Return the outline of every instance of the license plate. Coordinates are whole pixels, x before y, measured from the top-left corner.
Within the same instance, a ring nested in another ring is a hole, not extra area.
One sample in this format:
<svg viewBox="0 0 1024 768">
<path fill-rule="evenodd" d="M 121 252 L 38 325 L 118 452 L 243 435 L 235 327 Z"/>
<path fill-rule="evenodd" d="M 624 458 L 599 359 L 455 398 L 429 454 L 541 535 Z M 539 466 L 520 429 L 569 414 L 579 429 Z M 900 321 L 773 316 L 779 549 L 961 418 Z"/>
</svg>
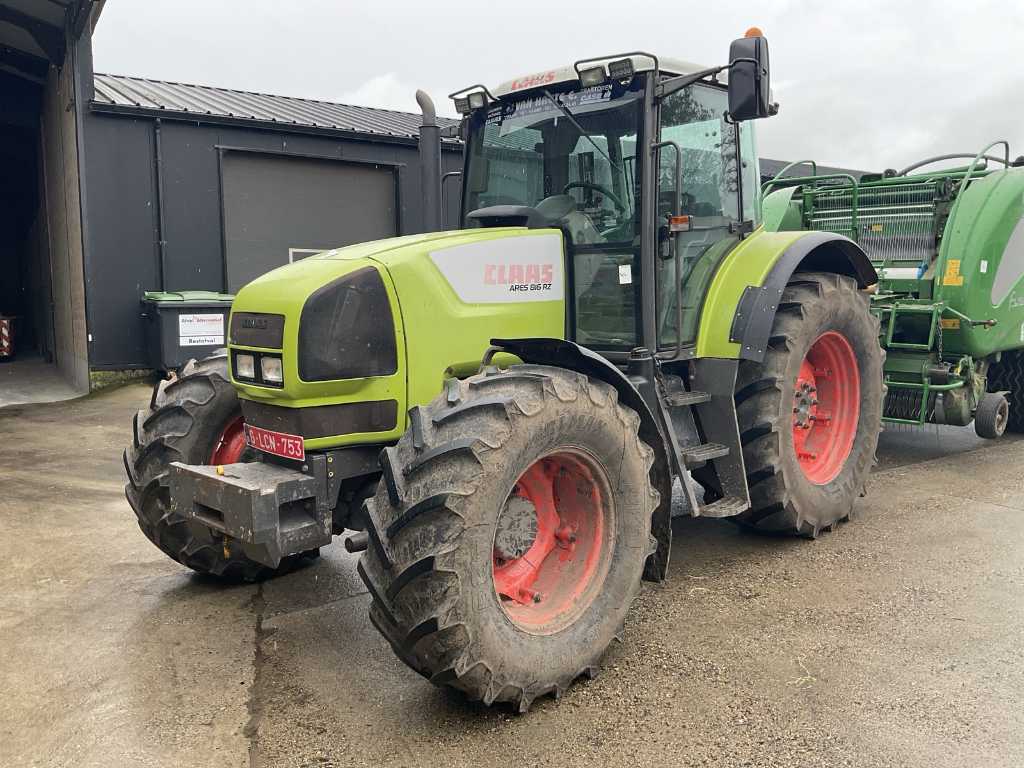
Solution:
<svg viewBox="0 0 1024 768">
<path fill-rule="evenodd" d="M 302 461 L 305 457 L 303 437 L 268 430 L 245 424 L 244 429 L 246 442 L 250 447 L 285 458 Z"/>
</svg>

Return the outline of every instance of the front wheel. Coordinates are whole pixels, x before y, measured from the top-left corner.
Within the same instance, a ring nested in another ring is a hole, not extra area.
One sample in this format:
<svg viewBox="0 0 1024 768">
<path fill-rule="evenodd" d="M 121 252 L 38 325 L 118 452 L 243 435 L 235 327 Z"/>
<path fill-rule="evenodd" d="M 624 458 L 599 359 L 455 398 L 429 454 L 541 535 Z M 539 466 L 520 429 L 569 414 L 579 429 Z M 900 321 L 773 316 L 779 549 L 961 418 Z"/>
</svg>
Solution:
<svg viewBox="0 0 1024 768">
<path fill-rule="evenodd" d="M 123 459 L 128 481 L 124 491 L 143 533 L 166 555 L 197 572 L 228 582 L 252 582 L 290 570 L 307 556 L 316 556 L 316 551 L 285 559 L 277 569 L 271 569 L 249 558 L 222 535 L 171 509 L 168 482 L 170 464 L 177 461 L 189 464 L 229 464 L 252 459 L 245 443 L 241 407 L 230 381 L 226 352 L 219 352 L 199 362 L 191 360 L 173 381 L 162 381 L 156 386 L 148 409 L 139 411 L 133 419 L 133 439 L 124 451 Z"/>
<path fill-rule="evenodd" d="M 619 632 L 640 584 L 645 560 L 654 548 L 650 522 L 659 497 L 649 477 L 654 451 L 638 438 L 639 415 L 620 404 L 612 386 L 565 369 L 525 365 L 449 382 L 444 393 L 428 405 L 410 410 L 411 428 L 398 444 L 382 454 L 383 480 L 366 508 L 370 544 L 358 566 L 373 599 L 370 617 L 402 660 L 433 683 L 451 686 L 488 705 L 505 700 L 524 712 L 538 695 L 559 695 L 581 674 L 594 675 L 602 653 Z"/>
<path fill-rule="evenodd" d="M 759 531 L 812 536 L 846 518 L 863 490 L 874 459 L 881 423 L 884 388 L 882 373 L 883 353 L 878 342 L 878 321 L 868 310 L 868 297 L 859 291 L 852 278 L 828 273 L 797 273 L 783 293 L 763 362 L 744 361 L 740 368 L 735 398 L 752 507 L 736 519 L 742 525 Z"/>
</svg>

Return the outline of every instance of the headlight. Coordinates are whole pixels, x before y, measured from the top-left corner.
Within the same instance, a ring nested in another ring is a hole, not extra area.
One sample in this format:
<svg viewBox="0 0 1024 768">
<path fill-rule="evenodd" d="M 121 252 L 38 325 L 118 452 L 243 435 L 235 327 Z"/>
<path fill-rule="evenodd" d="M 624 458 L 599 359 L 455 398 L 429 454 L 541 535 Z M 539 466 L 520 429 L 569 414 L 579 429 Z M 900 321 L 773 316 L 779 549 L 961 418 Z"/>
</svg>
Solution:
<svg viewBox="0 0 1024 768">
<path fill-rule="evenodd" d="M 299 327 L 299 352 L 298 367 L 300 380 L 310 382 L 392 375 L 398 370 L 394 321 L 385 285 L 376 267 L 366 267 L 348 274 L 318 289 L 307 300 L 302 310 Z"/>
<path fill-rule="evenodd" d="M 235 378 L 242 379 L 255 380 L 255 359 L 253 355 L 249 354 L 236 354 L 235 359 Z"/>
<path fill-rule="evenodd" d="M 283 367 L 281 358 L 263 355 L 260 362 L 261 367 L 262 379 L 265 383 L 274 384 L 283 384 Z"/>
</svg>

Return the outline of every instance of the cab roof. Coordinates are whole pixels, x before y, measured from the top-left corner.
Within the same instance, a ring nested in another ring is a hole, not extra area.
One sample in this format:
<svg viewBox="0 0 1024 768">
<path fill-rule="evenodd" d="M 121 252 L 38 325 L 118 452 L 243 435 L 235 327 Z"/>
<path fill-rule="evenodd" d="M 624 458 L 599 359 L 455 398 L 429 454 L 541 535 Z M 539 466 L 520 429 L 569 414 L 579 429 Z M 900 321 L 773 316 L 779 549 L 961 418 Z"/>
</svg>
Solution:
<svg viewBox="0 0 1024 768">
<path fill-rule="evenodd" d="M 529 74 L 503 82 L 491 91 L 498 98 L 546 86 L 577 80 L 579 75 L 572 63 L 564 66 Z M 648 54 L 615 55 L 581 61 L 581 70 L 626 58 L 633 62 L 634 72 L 649 71 L 654 68 L 654 62 Z M 672 58 L 659 58 L 659 66 L 661 73 L 673 76 L 691 74 L 708 68 L 694 63 Z M 718 76 L 724 80 L 724 72 Z"/>
</svg>

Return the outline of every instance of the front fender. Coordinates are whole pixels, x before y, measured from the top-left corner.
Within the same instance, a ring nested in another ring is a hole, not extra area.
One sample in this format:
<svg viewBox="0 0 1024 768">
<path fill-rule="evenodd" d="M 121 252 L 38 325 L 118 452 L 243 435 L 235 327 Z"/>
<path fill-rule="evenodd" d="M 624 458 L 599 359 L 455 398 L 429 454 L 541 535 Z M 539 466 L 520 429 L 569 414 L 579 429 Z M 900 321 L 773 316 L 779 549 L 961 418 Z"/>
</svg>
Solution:
<svg viewBox="0 0 1024 768">
<path fill-rule="evenodd" d="M 657 540 L 657 549 L 649 556 L 645 566 L 644 579 L 650 581 L 661 581 L 665 579 L 671 548 L 671 523 L 672 471 L 664 437 L 654 414 L 640 392 L 623 372 L 599 354 L 569 341 L 550 338 L 523 338 L 519 339 L 492 339 L 492 345 L 516 356 L 525 362 L 566 368 L 603 381 L 616 389 L 620 402 L 636 411 L 641 421 L 639 432 L 641 439 L 654 450 L 655 459 L 651 469 L 651 480 L 661 497 L 652 519 L 652 533 Z"/>
</svg>

